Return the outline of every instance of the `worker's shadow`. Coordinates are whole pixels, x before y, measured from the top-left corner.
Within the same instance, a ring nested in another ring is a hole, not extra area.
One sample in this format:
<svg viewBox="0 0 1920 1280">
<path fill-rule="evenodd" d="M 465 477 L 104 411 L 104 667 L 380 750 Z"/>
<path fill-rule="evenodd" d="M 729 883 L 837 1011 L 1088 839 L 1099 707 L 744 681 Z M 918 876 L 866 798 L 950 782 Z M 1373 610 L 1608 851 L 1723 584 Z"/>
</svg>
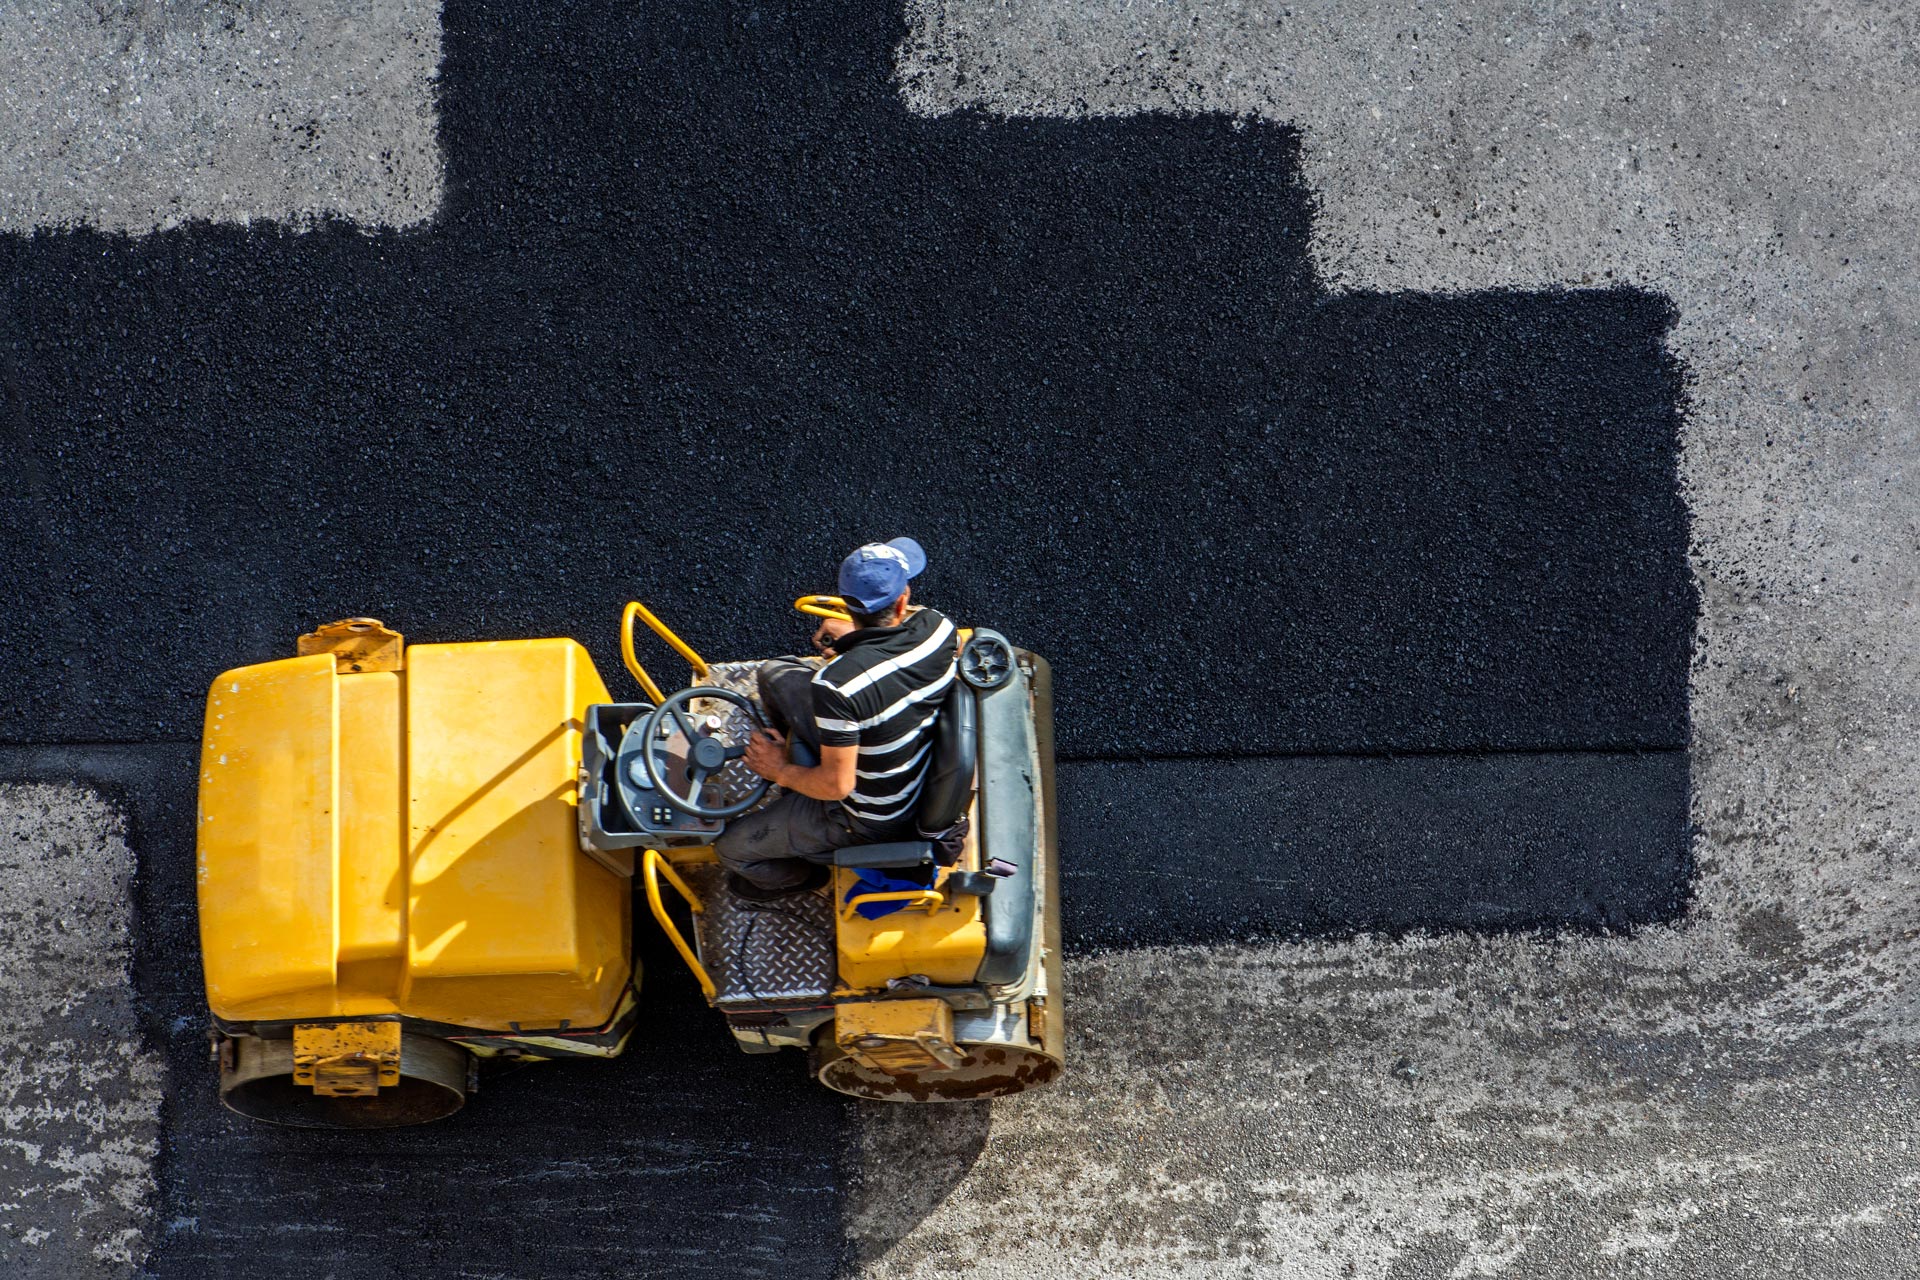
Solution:
<svg viewBox="0 0 1920 1280">
<path fill-rule="evenodd" d="M 911 1235 L 916 1251 L 940 1250 L 950 1241 L 975 1235 L 956 1224 L 943 1231 L 936 1220 L 952 1189 L 965 1179 L 987 1144 L 995 1102 L 984 1100 L 931 1106 L 866 1103 L 850 1103 L 850 1135 L 843 1147 L 841 1224 L 845 1264 L 852 1269 L 880 1261 Z M 895 1258 L 903 1266 L 912 1260 Z"/>
</svg>

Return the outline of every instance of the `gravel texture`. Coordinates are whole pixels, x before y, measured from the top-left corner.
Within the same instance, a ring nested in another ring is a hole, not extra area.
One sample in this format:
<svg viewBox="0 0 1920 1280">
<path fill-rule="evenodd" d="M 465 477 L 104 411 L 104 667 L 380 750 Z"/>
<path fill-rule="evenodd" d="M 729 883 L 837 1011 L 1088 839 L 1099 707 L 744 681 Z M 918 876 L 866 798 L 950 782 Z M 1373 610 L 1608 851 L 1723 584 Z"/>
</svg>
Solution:
<svg viewBox="0 0 1920 1280">
<path fill-rule="evenodd" d="M 161 1061 L 140 1035 L 131 985 L 133 854 L 123 813 L 101 793 L 80 786 L 0 784 L 0 1062 L 0 1275 L 56 1277 L 119 1273 L 146 1256 L 161 1098 Z"/>
<path fill-rule="evenodd" d="M 0 233 L 85 226 L 136 234 L 198 222 L 307 226 L 333 217 L 376 226 L 408 226 L 432 216 L 442 196 L 443 166 L 435 129 L 434 80 L 440 57 L 439 5 L 430 0 L 234 0 L 195 4 L 176 0 L 23 0 L 0 7 Z"/>
<path fill-rule="evenodd" d="M 432 224 L 403 233 L 198 228 L 129 241 L 78 232 L 0 243 L 0 388 L 17 433 L 0 505 L 27 592 L 0 632 L 13 653 L 72 655 L 0 699 L 0 739 L 187 739 L 214 667 L 277 654 L 313 619 L 367 609 L 426 639 L 573 631 L 608 656 L 607 620 L 638 590 L 728 657 L 794 643 L 773 601 L 813 586 L 851 538 L 913 529 L 940 552 L 927 592 L 1039 646 L 1060 663 L 1074 878 L 1072 1072 L 1058 1089 L 977 1108 L 859 1108 L 815 1092 L 785 1063 L 736 1057 L 649 933 L 651 1024 L 628 1060 L 505 1077 L 449 1126 L 416 1134 L 314 1139 L 238 1125 L 216 1110 L 201 1048 L 190 886 L 190 746 L 27 752 L 13 772 L 82 779 L 110 758 L 136 773 L 140 1011 L 173 1076 L 148 1237 L 151 1272 L 539 1275 L 604 1262 L 665 1274 L 1434 1276 L 1905 1276 L 1915 1248 L 1916 937 L 1912 409 L 1914 104 L 1906 17 L 1868 9 L 1142 5 L 915 5 L 906 22 L 739 7 L 631 20 L 449 8 L 441 74 L 447 193 Z M 1684 920 L 1624 937 L 1514 934 L 1244 941 L 1263 931 L 1524 922 L 1595 922 L 1594 904 L 1637 893 L 1649 920 L 1672 914 L 1688 863 L 1678 797 L 1687 785 L 1697 867 Z M 1450 789 L 1487 746 L 1608 748 L 1643 789 L 1557 754 L 1536 781 Z M 1260 662 L 1173 570 L 1198 563 L 1273 643 Z M 1247 801 L 1200 830 L 1156 825 L 1224 776 Z M 1651 828 L 1593 865 L 1606 806 Z M 1311 871 L 1247 909 L 1244 880 L 1278 865 Z M 1169 848 L 1208 865 L 1205 881 L 1171 883 Z M 915 446 L 878 460 L 855 446 L 875 429 Z M 1309 752 L 1262 762 L 1127 756 Z M 1389 751 L 1348 771 L 1311 753 Z M 813 508 L 885 517 L 823 528 Z M 1248 555 L 1249 529 L 1289 554 Z"/>
</svg>

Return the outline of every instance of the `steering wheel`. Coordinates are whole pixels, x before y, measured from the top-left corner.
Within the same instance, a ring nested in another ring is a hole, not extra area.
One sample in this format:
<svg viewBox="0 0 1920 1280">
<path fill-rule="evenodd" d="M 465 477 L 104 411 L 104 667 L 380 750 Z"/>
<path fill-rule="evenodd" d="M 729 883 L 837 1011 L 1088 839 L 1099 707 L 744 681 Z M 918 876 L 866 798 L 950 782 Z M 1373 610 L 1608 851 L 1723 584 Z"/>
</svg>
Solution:
<svg viewBox="0 0 1920 1280">
<path fill-rule="evenodd" d="M 697 686 L 679 691 L 665 698 L 644 723 L 641 755 L 649 781 L 669 806 L 703 819 L 729 819 L 740 815 L 760 802 L 771 784 L 762 778 L 744 799 L 727 806 L 707 806 L 699 802 L 707 779 L 747 753 L 745 743 L 729 745 L 720 737 L 700 734 L 685 710 L 695 699 L 708 698 L 724 701 L 746 712 L 755 728 L 767 727 L 759 710 L 747 697 L 722 688 Z M 683 772 L 684 793 L 669 785 L 666 746 L 671 737 L 670 723 L 684 735 L 688 744 L 687 766 Z"/>
</svg>

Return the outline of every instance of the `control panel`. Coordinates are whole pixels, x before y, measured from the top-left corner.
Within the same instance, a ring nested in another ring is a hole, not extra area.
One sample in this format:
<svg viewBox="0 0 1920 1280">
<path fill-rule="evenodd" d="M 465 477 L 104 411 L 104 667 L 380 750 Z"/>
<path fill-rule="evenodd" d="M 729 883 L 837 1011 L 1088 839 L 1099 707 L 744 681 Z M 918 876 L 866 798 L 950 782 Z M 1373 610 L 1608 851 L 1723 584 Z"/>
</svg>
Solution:
<svg viewBox="0 0 1920 1280">
<path fill-rule="evenodd" d="M 580 822 L 582 842 L 597 849 L 610 850 L 636 847 L 662 849 L 710 844 L 724 828 L 724 822 L 692 816 L 667 803 L 651 784 L 642 755 L 641 731 L 654 706 L 648 703 L 592 704 L 587 709 L 580 776 Z"/>
</svg>

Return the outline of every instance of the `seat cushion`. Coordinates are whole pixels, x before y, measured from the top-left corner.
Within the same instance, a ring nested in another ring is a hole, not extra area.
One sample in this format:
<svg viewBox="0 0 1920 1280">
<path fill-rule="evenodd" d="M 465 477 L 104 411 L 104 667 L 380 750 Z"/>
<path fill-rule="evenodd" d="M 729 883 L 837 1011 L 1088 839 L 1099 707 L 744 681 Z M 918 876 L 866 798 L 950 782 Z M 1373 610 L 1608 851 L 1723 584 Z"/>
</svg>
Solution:
<svg viewBox="0 0 1920 1280">
<path fill-rule="evenodd" d="M 934 860 L 934 846 L 932 842 L 921 840 L 870 844 L 845 847 L 834 852 L 834 866 L 854 868 L 899 868 L 931 866 Z"/>
</svg>

